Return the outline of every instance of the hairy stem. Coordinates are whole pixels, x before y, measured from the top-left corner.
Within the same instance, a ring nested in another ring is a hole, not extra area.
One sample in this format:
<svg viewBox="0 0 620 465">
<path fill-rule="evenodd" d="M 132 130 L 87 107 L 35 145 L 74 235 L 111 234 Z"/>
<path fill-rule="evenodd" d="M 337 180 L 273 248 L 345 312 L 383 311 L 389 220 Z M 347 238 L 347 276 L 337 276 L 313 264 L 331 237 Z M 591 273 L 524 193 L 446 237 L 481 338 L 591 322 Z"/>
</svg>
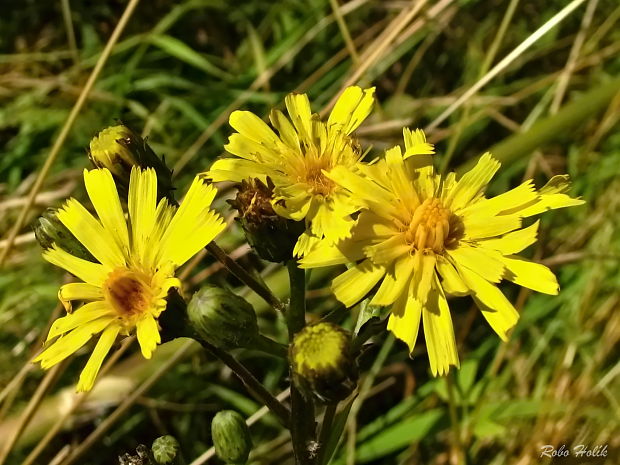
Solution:
<svg viewBox="0 0 620 465">
<path fill-rule="evenodd" d="M 291 371 L 291 407 L 292 412 L 291 423 L 291 434 L 296 463 L 298 465 L 314 465 L 314 452 L 311 446 L 315 441 L 315 426 L 314 407 L 312 400 L 303 396 L 294 382 L 294 375 Z M 305 327 L 305 271 L 298 268 L 296 261 L 292 260 L 287 263 L 290 283 L 290 302 L 287 314 L 287 323 L 289 335 L 289 340 L 293 340 L 295 334 Z"/>
</svg>

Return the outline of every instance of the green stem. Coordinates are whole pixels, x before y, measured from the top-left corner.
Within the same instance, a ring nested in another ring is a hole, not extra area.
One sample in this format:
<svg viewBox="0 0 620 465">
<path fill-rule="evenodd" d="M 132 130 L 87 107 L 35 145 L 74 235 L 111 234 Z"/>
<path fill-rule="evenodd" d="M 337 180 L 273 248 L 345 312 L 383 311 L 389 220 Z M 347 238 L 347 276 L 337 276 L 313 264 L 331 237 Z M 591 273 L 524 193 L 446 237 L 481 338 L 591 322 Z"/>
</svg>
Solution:
<svg viewBox="0 0 620 465">
<path fill-rule="evenodd" d="M 310 447 L 315 440 L 315 424 L 314 407 L 312 399 L 304 397 L 294 382 L 294 374 L 291 369 L 291 405 L 291 434 L 296 465 L 314 465 L 313 453 Z M 305 312 L 306 308 L 305 297 L 306 286 L 305 279 L 305 270 L 298 268 L 296 261 L 292 260 L 287 263 L 290 285 L 290 302 L 287 314 L 287 324 L 289 335 L 289 340 L 293 340 L 295 334 L 305 327 Z"/>
<path fill-rule="evenodd" d="M 248 391 L 261 402 L 268 407 L 270 411 L 276 415 L 285 427 L 289 427 L 291 415 L 290 411 L 269 392 L 254 376 L 247 368 L 227 352 L 220 349 L 212 345 L 205 341 L 198 340 L 206 352 L 219 359 L 233 371 L 242 382 Z"/>
<path fill-rule="evenodd" d="M 287 347 L 261 334 L 259 334 L 252 342 L 252 343 L 248 345 L 247 349 L 255 349 L 274 356 L 281 358 L 286 358 L 288 354 Z"/>
<path fill-rule="evenodd" d="M 452 439 L 452 445 L 453 453 L 456 457 L 456 463 L 460 465 L 465 464 L 464 451 L 461 442 L 461 435 L 456 406 L 456 401 L 454 391 L 453 373 L 449 372 L 445 377 L 449 404 L 449 412 L 453 438 Z"/>
<path fill-rule="evenodd" d="M 236 277 L 262 298 L 270 305 L 277 310 L 282 311 L 285 307 L 283 303 L 265 286 L 257 280 L 235 261 L 222 249 L 214 242 L 210 242 L 205 248 L 232 273 Z"/>
</svg>

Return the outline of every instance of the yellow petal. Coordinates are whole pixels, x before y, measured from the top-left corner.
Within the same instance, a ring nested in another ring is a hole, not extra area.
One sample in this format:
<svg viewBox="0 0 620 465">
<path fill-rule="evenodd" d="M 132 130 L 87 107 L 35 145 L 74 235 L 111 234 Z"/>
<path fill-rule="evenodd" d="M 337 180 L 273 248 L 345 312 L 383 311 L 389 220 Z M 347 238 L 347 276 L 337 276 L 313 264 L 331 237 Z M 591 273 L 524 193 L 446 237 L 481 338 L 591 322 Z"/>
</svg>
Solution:
<svg viewBox="0 0 620 465">
<path fill-rule="evenodd" d="M 448 198 L 448 207 L 455 213 L 461 208 L 465 207 L 474 200 L 482 196 L 485 190 L 487 185 L 500 167 L 500 162 L 496 160 L 487 152 L 479 160 L 476 166 L 463 175 L 451 192 Z"/>
<path fill-rule="evenodd" d="M 114 311 L 106 301 L 96 301 L 87 303 L 69 315 L 56 319 L 52 325 L 48 334 L 46 341 L 48 341 L 55 337 L 68 332 L 87 323 L 102 317 L 109 316 L 110 321 L 114 316 Z"/>
<path fill-rule="evenodd" d="M 296 246 L 296 255 L 299 252 L 299 256 L 304 256 L 299 262 L 300 268 L 314 268 L 341 264 L 352 263 L 365 257 L 361 248 L 357 247 L 355 243 L 350 240 L 346 240 L 335 243 L 309 236 L 314 238 L 313 245 L 307 244 L 310 240 L 304 232 L 300 237 Z M 304 243 L 300 244 L 303 239 Z"/>
<path fill-rule="evenodd" d="M 506 256 L 501 258 L 508 272 L 505 278 L 519 285 L 546 294 L 557 295 L 559 292 L 559 286 L 555 275 L 544 265 L 532 262 L 523 258 L 516 256 Z"/>
<path fill-rule="evenodd" d="M 61 209 L 57 212 L 57 217 L 69 230 L 91 253 L 95 258 L 103 264 L 112 267 L 123 265 L 125 262 L 125 258 L 118 244 L 114 239 L 94 217 L 75 199 L 69 199 Z"/>
<path fill-rule="evenodd" d="M 421 129 L 412 130 L 408 128 L 404 128 L 403 133 L 405 145 L 405 149 L 404 160 L 414 155 L 431 155 L 435 153 L 433 144 L 427 143 L 425 134 Z"/>
<path fill-rule="evenodd" d="M 454 332 L 448 304 L 444 294 L 438 282 L 435 282 L 426 305 L 423 309 L 422 314 L 424 332 L 430 365 L 433 376 L 442 376 L 448 373 L 450 365 L 458 367 L 459 361 Z"/>
<path fill-rule="evenodd" d="M 233 158 L 222 158 L 217 160 L 212 164 L 210 169 L 203 175 L 208 179 L 214 182 L 228 181 L 233 182 L 239 182 L 245 179 L 252 178 L 257 178 L 266 183 L 266 173 L 263 165 L 250 160 L 237 159 Z"/>
<path fill-rule="evenodd" d="M 522 208 L 534 201 L 539 197 L 530 179 L 517 187 L 499 195 L 488 199 L 482 199 L 466 206 L 459 212 L 463 215 L 478 215 L 482 217 L 490 217 L 501 214 L 506 215 L 518 212 L 520 208 Z"/>
<path fill-rule="evenodd" d="M 270 127 L 260 118 L 256 115 L 248 111 L 234 111 L 229 118 L 230 125 L 242 135 L 254 141 L 275 149 L 280 142 L 280 140 Z"/>
<path fill-rule="evenodd" d="M 132 234 L 131 241 L 132 255 L 142 261 L 146 247 L 153 247 L 149 242 L 149 236 L 153 228 L 156 215 L 157 189 L 157 177 L 154 169 L 150 169 L 143 170 L 137 167 L 133 167 L 131 172 L 128 199 L 128 207 Z"/>
<path fill-rule="evenodd" d="M 407 243 L 403 234 L 398 234 L 392 236 L 385 240 L 378 243 L 378 244 L 364 248 L 364 254 L 376 264 L 383 265 L 387 265 L 404 256 L 408 257 L 412 247 Z"/>
<path fill-rule="evenodd" d="M 458 270 L 465 283 L 471 291 L 471 294 L 484 316 L 492 327 L 502 340 L 506 341 L 508 337 L 508 331 L 514 327 L 519 317 L 518 313 L 510 302 L 498 288 L 474 272 L 469 270 L 465 267 L 459 266 L 457 262 Z"/>
<path fill-rule="evenodd" d="M 310 104 L 306 94 L 297 94 L 293 93 L 285 96 L 285 104 L 293 124 L 302 140 L 308 142 L 312 141 L 312 118 Z"/>
<path fill-rule="evenodd" d="M 370 113 L 374 104 L 374 95 L 375 87 L 363 90 L 360 87 L 352 86 L 345 89 L 337 101 L 329 116 L 328 123 L 328 127 L 337 126 L 347 134 L 349 134 L 359 126 L 366 118 Z"/>
<path fill-rule="evenodd" d="M 481 247 L 496 250 L 505 255 L 515 254 L 520 252 L 529 246 L 536 242 L 539 225 L 540 221 L 537 221 L 528 227 L 511 232 L 501 237 L 492 239 L 480 240 L 478 243 Z"/>
<path fill-rule="evenodd" d="M 415 268 L 413 279 L 413 292 L 416 299 L 424 306 L 428 298 L 431 286 L 435 278 L 435 267 L 436 259 L 434 253 L 426 254 L 421 252 L 417 252 L 414 258 Z"/>
<path fill-rule="evenodd" d="M 477 247 L 473 247 L 462 244 L 454 250 L 448 250 L 447 252 L 451 259 L 459 265 L 474 271 L 489 281 L 499 283 L 504 273 L 504 267 L 501 258 L 501 254 L 495 251 Z"/>
<path fill-rule="evenodd" d="M 181 205 L 175 214 L 162 237 L 160 245 L 160 252 L 158 258 L 158 263 L 171 262 L 179 267 L 210 242 L 225 228 L 225 224 L 221 216 L 210 209 L 210 205 L 217 192 L 215 188 L 196 176 Z"/>
<path fill-rule="evenodd" d="M 299 143 L 299 139 L 294 127 L 285 115 L 279 110 L 273 109 L 270 113 L 270 121 L 279 134 L 283 142 L 288 146 L 299 151 L 300 146 Z"/>
<path fill-rule="evenodd" d="M 360 301 L 377 283 L 385 273 L 385 269 L 372 264 L 370 260 L 365 261 L 351 268 L 334 279 L 332 283 L 332 289 L 337 299 L 347 307 L 349 307 Z"/>
<path fill-rule="evenodd" d="M 445 292 L 452 295 L 459 296 L 468 295 L 469 290 L 452 264 L 446 259 L 441 256 L 438 256 L 436 266 L 438 271 L 442 278 L 441 284 Z"/>
<path fill-rule="evenodd" d="M 577 198 L 572 198 L 565 193 L 570 187 L 569 175 L 558 175 L 550 179 L 546 185 L 539 190 L 540 200 L 527 208 L 520 210 L 519 214 L 524 217 L 535 215 L 543 212 L 549 210 L 585 204 L 584 200 Z"/>
<path fill-rule="evenodd" d="M 32 362 L 41 362 L 41 366 L 45 369 L 47 369 L 63 360 L 78 350 L 90 340 L 93 334 L 99 333 L 111 323 L 113 319 L 104 317 L 86 323 L 78 327 L 69 333 L 56 340 L 38 356 Z"/>
<path fill-rule="evenodd" d="M 100 369 L 104 359 L 107 356 L 119 333 L 120 329 L 119 325 L 112 325 L 104 330 L 80 375 L 76 390 L 79 392 L 83 392 L 90 391 L 94 384 L 97 375 Z"/>
<path fill-rule="evenodd" d="M 58 292 L 58 297 L 67 311 L 71 312 L 71 301 L 76 300 L 99 300 L 103 298 L 103 294 L 101 288 L 87 283 L 69 283 L 62 286 L 61 287 Z"/>
<path fill-rule="evenodd" d="M 129 253 L 129 239 L 127 226 L 125 217 L 114 181 L 110 172 L 106 169 L 98 169 L 89 171 L 85 170 L 84 175 L 85 186 L 91 201 L 103 226 L 106 230 L 115 240 L 121 251 L 122 251 L 126 257 Z"/>
<path fill-rule="evenodd" d="M 465 239 L 482 239 L 502 235 L 521 227 L 522 222 L 520 216 L 516 215 L 496 216 L 491 217 L 484 215 L 464 215 L 462 218 L 464 229 Z"/>
<path fill-rule="evenodd" d="M 411 284 L 410 290 L 401 294 L 392 307 L 387 328 L 393 333 L 395 337 L 407 344 L 410 353 L 413 352 L 419 331 L 422 310 L 422 306 L 420 302 L 416 300 L 411 291 Z"/>
<path fill-rule="evenodd" d="M 377 292 L 371 301 L 371 305 L 385 306 L 393 304 L 401 294 L 407 294 L 414 266 L 414 260 L 408 255 L 397 260 L 391 272 L 387 272 Z"/>
<path fill-rule="evenodd" d="M 55 245 L 43 252 L 43 258 L 49 262 L 64 269 L 75 276 L 89 284 L 100 287 L 107 278 L 107 275 L 112 269 L 101 264 L 88 261 L 76 257 L 59 248 Z"/>
<path fill-rule="evenodd" d="M 154 350 L 161 340 L 157 322 L 152 315 L 148 314 L 137 322 L 137 336 L 142 354 L 146 359 L 150 359 Z"/>
<path fill-rule="evenodd" d="M 230 136 L 228 143 L 224 147 L 228 152 L 241 158 L 250 161 L 254 161 L 260 163 L 277 163 L 280 157 L 280 153 L 279 149 L 256 141 L 240 133 L 235 133 Z"/>
</svg>

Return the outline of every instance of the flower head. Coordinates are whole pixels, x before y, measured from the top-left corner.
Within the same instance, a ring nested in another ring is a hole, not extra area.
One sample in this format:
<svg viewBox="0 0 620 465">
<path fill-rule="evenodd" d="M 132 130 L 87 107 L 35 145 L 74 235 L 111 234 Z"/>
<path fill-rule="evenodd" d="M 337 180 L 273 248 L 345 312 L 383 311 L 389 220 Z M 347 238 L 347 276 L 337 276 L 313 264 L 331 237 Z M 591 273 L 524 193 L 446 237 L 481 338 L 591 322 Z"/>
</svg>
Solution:
<svg viewBox="0 0 620 465">
<path fill-rule="evenodd" d="M 45 368 L 51 367 L 75 352 L 97 334 L 101 335 L 80 377 L 77 388 L 81 391 L 90 390 L 103 361 L 119 334 L 136 333 L 144 357 L 149 359 L 160 339 L 157 318 L 166 308 L 166 298 L 170 289 L 182 285 L 175 275 L 175 269 L 187 261 L 225 228 L 221 217 L 209 208 L 216 192 L 215 188 L 196 177 L 179 209 L 162 199 L 157 204 L 157 178 L 154 169 L 143 170 L 134 167 L 131 172 L 128 202 L 129 217 L 126 221 L 112 175 L 107 169 L 84 170 L 86 189 L 99 218 L 95 218 L 76 199 L 71 199 L 57 212 L 57 218 L 86 248 L 98 262 L 88 261 L 70 254 L 55 244 L 43 253 L 44 258 L 51 263 L 63 268 L 83 281 L 62 286 L 59 291 L 59 297 L 69 314 L 55 321 L 48 334 L 47 342 L 57 337 L 36 359 Z M 77 300 L 87 302 L 73 312 L 72 302 Z"/>
<path fill-rule="evenodd" d="M 214 181 L 240 181 L 250 178 L 257 178 L 266 183 L 268 177 L 274 184 L 273 207 L 278 214 L 286 218 L 298 221 L 305 219 L 307 229 L 297 243 L 295 254 L 302 255 L 319 239 L 325 238 L 332 242 L 348 237 L 353 221 L 350 215 L 359 208 L 345 190 L 330 178 L 329 173 L 338 166 L 343 166 L 355 171 L 363 154 L 358 144 L 351 134 L 369 114 L 374 102 L 374 88 L 363 90 L 358 87 L 350 87 L 345 90 L 336 103 L 327 121 L 322 121 L 318 115 L 312 114 L 308 97 L 304 94 L 289 94 L 285 101 L 290 120 L 280 110 L 272 110 L 269 121 L 277 133 L 257 116 L 247 111 L 234 111 L 230 117 L 230 125 L 238 131 L 231 136 L 226 150 L 240 158 L 226 158 L 217 160 L 205 175 Z"/>
<path fill-rule="evenodd" d="M 388 328 L 413 351 L 422 320 L 431 368 L 434 375 L 447 373 L 449 366 L 459 364 L 453 329 L 446 294 L 471 295 L 493 329 L 505 341 L 508 331 L 517 323 L 518 313 L 496 285 L 503 279 L 546 294 L 557 294 L 559 289 L 555 276 L 546 266 L 518 257 L 518 253 L 536 241 L 539 222 L 523 228 L 522 219 L 548 210 L 582 204 L 582 200 L 572 198 L 564 193 L 568 187 L 568 176 L 555 176 L 541 190 L 535 190 L 531 179 L 503 194 L 490 198 L 484 196 L 485 188 L 501 165 L 489 154 L 483 155 L 473 169 L 457 180 L 455 172 L 443 177 L 435 173 L 429 149 L 422 132 L 404 129 L 405 153 L 399 147 L 389 148 L 384 159 L 360 168 L 359 174 L 341 167 L 330 173 L 330 178 L 349 191 L 364 207 L 350 238 L 334 246 L 321 244 L 300 261 L 305 268 L 351 262 L 356 265 L 334 279 L 332 286 L 336 297 L 347 306 L 357 303 L 378 285 L 370 304 L 391 307 Z"/>
</svg>

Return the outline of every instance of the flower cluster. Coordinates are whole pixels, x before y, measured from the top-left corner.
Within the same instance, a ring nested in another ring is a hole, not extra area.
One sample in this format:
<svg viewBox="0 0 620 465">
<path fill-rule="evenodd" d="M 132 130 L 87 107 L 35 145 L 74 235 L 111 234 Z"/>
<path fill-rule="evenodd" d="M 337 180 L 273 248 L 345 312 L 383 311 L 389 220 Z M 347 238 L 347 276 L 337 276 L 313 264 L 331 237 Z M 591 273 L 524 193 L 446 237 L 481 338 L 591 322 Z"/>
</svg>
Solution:
<svg viewBox="0 0 620 465">
<path fill-rule="evenodd" d="M 140 137 L 121 126 L 102 131 L 91 143 L 90 157 L 97 169 L 83 172 L 85 185 L 97 218 L 75 199 L 41 220 L 37 234 L 45 248 L 43 257 L 81 280 L 61 287 L 58 295 L 68 314 L 52 324 L 45 349 L 35 360 L 48 369 L 83 347 L 95 335 L 100 335 L 79 380 L 78 390 L 90 390 L 104 359 L 119 335 L 136 334 L 144 357 L 149 358 L 160 340 L 161 314 L 167 309 L 170 290 L 183 287 L 174 271 L 214 239 L 225 227 L 222 218 L 210 208 L 217 191 L 209 182 L 230 181 L 242 184 L 234 204 L 250 243 L 264 259 L 297 263 L 302 269 L 346 264 L 349 268 L 332 281 L 334 296 L 348 308 L 367 298 L 371 305 L 389 308 L 387 328 L 413 351 L 422 324 L 432 374 L 442 375 L 459 362 L 447 295 L 472 297 L 492 328 L 505 341 L 519 314 L 497 286 L 503 279 L 546 294 L 558 294 L 558 283 L 549 268 L 516 255 L 536 241 L 539 223 L 524 220 L 545 211 L 584 203 L 568 195 L 568 176 L 555 176 L 540 190 L 530 180 L 496 197 L 487 198 L 484 191 L 501 165 L 489 154 L 484 154 L 470 171 L 459 177 L 454 173 L 443 176 L 434 171 L 434 149 L 421 130 L 404 129 L 404 151 L 399 145 L 388 149 L 383 157 L 365 162 L 365 152 L 353 133 L 370 113 L 374 103 L 374 88 L 349 87 L 342 93 L 326 121 L 311 111 L 307 95 L 291 94 L 284 99 L 288 115 L 274 109 L 269 116 L 271 126 L 249 111 L 232 112 L 229 123 L 236 130 L 225 147 L 233 156 L 216 160 L 208 170 L 195 178 L 180 207 L 175 206 L 170 172 Z M 303 340 L 311 340 L 315 351 L 324 347 L 313 338 L 298 336 L 293 353 L 299 365 L 320 372 L 315 360 L 297 359 L 307 352 Z M 190 305 L 190 320 L 200 319 L 203 332 L 216 335 L 220 329 L 202 321 Z M 335 331 L 332 346 L 348 345 L 348 336 Z M 224 320 L 230 311 L 218 306 L 212 313 Z M 356 378 L 352 373 L 335 370 L 346 381 Z M 118 193 L 127 194 L 126 211 Z M 256 327 L 252 307 L 246 309 Z M 341 397 L 329 391 L 324 397 Z M 229 328 L 239 327 L 237 323 L 223 325 Z M 74 311 L 74 302 L 84 303 Z"/>
</svg>

